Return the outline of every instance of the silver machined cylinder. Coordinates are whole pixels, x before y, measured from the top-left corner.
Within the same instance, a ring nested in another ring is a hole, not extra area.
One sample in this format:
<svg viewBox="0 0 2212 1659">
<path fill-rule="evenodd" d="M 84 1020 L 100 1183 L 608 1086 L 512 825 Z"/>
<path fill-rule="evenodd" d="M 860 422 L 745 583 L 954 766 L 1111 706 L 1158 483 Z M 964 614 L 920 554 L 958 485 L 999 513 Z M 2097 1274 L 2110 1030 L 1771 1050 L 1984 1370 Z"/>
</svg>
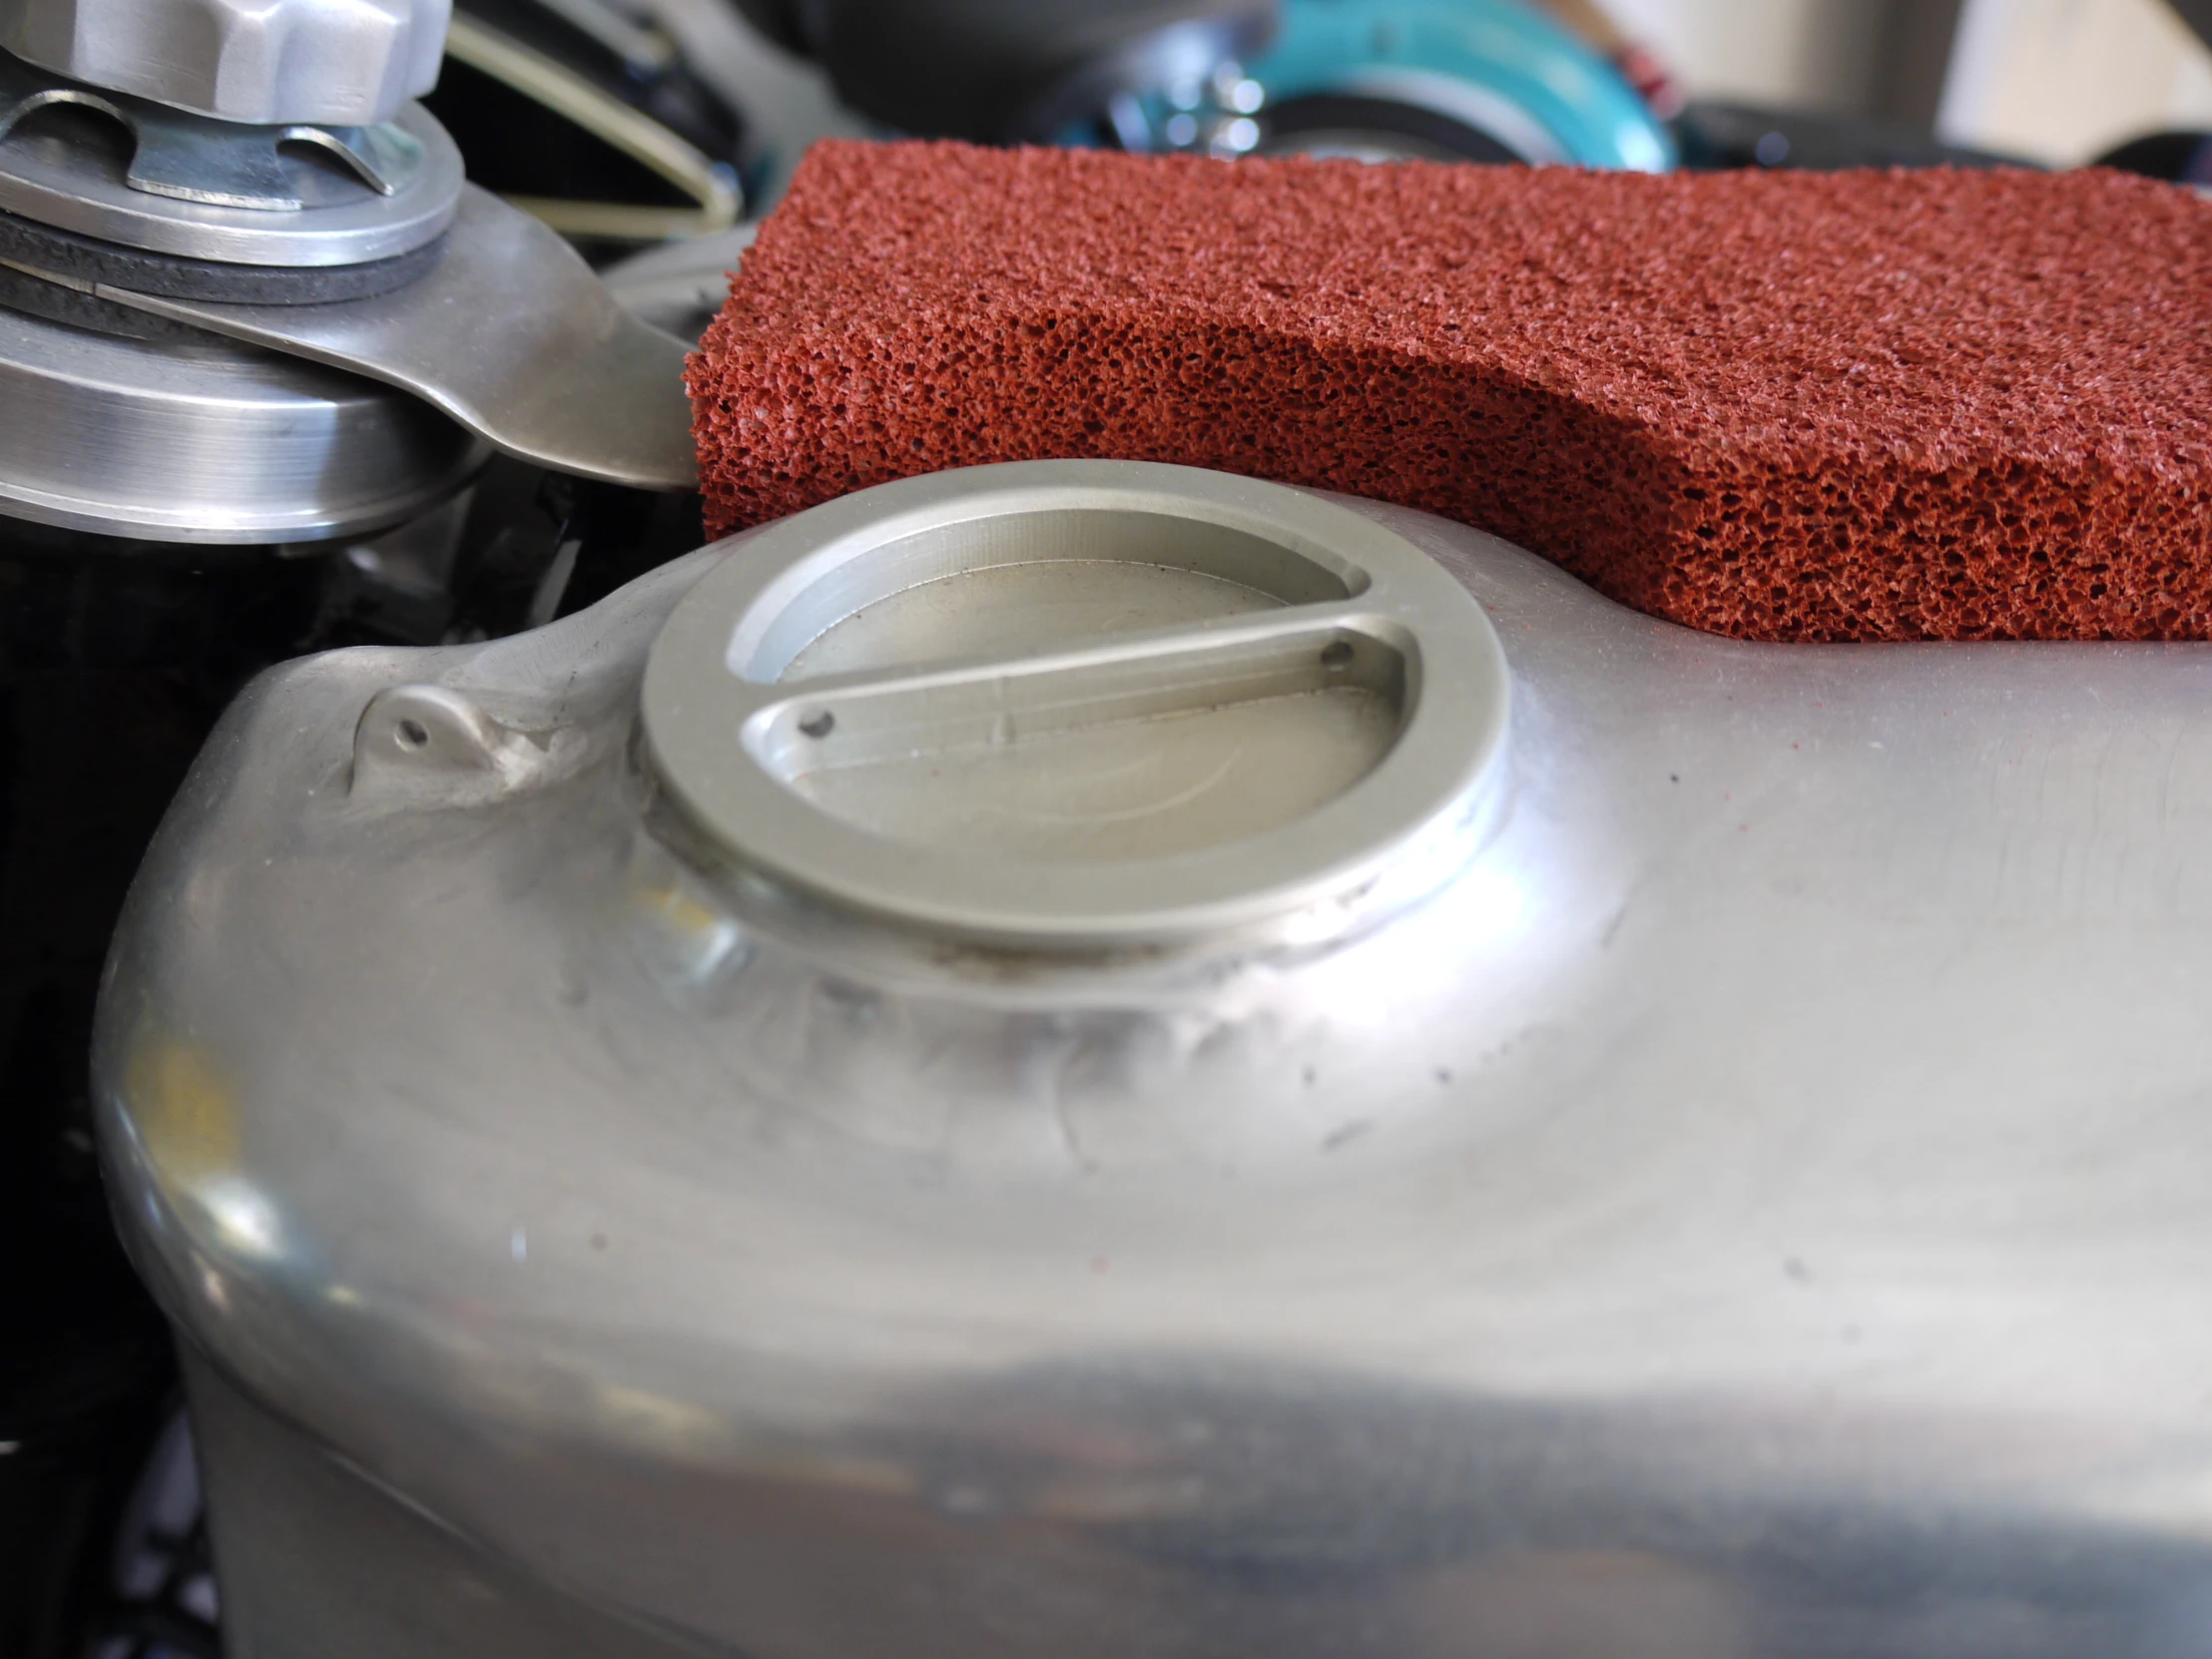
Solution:
<svg viewBox="0 0 2212 1659">
<path fill-rule="evenodd" d="M 0 308 L 0 513 L 70 528 L 175 542 L 243 544 L 314 540 L 380 528 L 410 516 L 459 487 L 485 457 L 484 445 L 413 397 L 371 381 L 211 336 L 203 343 L 116 338 Z"/>
</svg>

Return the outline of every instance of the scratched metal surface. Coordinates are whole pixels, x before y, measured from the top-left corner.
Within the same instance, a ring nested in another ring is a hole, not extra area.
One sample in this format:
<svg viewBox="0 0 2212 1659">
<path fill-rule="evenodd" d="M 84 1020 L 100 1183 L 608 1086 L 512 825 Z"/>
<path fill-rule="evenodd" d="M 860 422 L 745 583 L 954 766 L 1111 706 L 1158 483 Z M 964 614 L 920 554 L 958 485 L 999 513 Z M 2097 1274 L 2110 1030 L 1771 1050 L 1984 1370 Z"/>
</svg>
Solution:
<svg viewBox="0 0 2212 1659">
<path fill-rule="evenodd" d="M 531 638 L 439 654 L 351 652 L 278 671 L 249 693 L 203 761 L 144 874 L 115 958 L 98 1070 L 107 1148 L 132 1246 L 182 1329 L 254 1410 L 289 1422 L 442 1527 L 434 1547 L 500 1561 L 521 1600 L 645 1623 L 668 1648 L 808 1659 L 1380 1654 L 1902 1659 L 2212 1654 L 2212 652 L 2192 646 L 1748 647 L 1633 616 L 1492 538 L 1405 511 L 1362 505 L 1441 559 L 1490 612 L 1513 670 L 1513 721 L 1493 831 L 1458 879 L 1420 909 L 1331 950 L 1046 971 L 991 968 L 742 900 L 659 837 L 630 740 L 645 648 L 705 554 Z M 449 799 L 346 793 L 354 728 L 376 692 L 435 678 L 540 743 Z M 546 1651 L 521 1622 L 472 1637 L 479 1653 Z M 239 1585 L 270 1533 L 234 1521 Z M 391 1652 L 364 1622 L 347 1652 Z M 336 1572 L 334 1548 L 287 1573 Z"/>
</svg>

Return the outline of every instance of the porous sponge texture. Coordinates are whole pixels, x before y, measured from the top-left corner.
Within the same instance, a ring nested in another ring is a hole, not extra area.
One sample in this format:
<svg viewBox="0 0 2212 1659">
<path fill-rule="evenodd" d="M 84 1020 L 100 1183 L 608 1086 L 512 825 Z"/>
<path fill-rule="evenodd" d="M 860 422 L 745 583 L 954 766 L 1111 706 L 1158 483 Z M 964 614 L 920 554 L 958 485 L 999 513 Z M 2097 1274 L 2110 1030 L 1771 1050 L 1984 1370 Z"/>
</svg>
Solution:
<svg viewBox="0 0 2212 1659">
<path fill-rule="evenodd" d="M 1669 177 L 1417 164 L 1214 161 L 960 146 L 825 144 L 812 151 L 688 367 L 709 523 L 717 535 L 902 475 L 1018 458 L 1108 457 L 1185 463 L 1391 500 L 1479 526 L 1550 558 L 1620 602 L 1690 626 L 1756 640 L 2212 638 L 2212 205 L 2174 187 L 2106 172 L 1748 173 Z"/>
</svg>

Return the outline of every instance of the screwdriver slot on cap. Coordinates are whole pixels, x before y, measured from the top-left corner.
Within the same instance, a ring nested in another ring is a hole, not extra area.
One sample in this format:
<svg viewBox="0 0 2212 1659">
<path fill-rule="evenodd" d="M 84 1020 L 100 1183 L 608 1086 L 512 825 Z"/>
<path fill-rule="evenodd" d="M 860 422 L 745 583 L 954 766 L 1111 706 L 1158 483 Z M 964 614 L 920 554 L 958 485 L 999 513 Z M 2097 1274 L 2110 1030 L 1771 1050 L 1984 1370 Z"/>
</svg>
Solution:
<svg viewBox="0 0 2212 1659">
<path fill-rule="evenodd" d="M 1508 685 L 1496 635 L 1468 593 L 1409 542 L 1363 512 L 1309 493 L 1226 475 L 1135 463 L 1038 462 L 913 478 L 845 497 L 752 536 L 678 606 L 654 649 L 644 688 L 648 753 L 670 800 L 751 872 L 875 916 L 975 938 L 1061 948 L 1183 940 L 1284 926 L 1306 940 L 1432 884 L 1474 844 L 1478 794 L 1504 741 Z"/>
</svg>

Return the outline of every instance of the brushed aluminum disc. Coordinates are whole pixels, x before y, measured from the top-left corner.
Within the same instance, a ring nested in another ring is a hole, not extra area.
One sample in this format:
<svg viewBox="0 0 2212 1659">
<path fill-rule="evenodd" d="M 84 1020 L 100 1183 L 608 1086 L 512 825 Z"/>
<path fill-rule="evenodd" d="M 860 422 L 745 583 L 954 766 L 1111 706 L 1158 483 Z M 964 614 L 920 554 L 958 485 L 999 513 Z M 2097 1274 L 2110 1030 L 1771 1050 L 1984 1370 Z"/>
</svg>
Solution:
<svg viewBox="0 0 2212 1659">
<path fill-rule="evenodd" d="M 216 337 L 193 341 L 122 339 L 0 308 L 0 513 L 71 528 L 175 542 L 244 544 L 313 540 L 373 530 L 405 519 L 460 487 L 488 453 L 486 446 L 416 399 L 373 381 Z"/>
</svg>

